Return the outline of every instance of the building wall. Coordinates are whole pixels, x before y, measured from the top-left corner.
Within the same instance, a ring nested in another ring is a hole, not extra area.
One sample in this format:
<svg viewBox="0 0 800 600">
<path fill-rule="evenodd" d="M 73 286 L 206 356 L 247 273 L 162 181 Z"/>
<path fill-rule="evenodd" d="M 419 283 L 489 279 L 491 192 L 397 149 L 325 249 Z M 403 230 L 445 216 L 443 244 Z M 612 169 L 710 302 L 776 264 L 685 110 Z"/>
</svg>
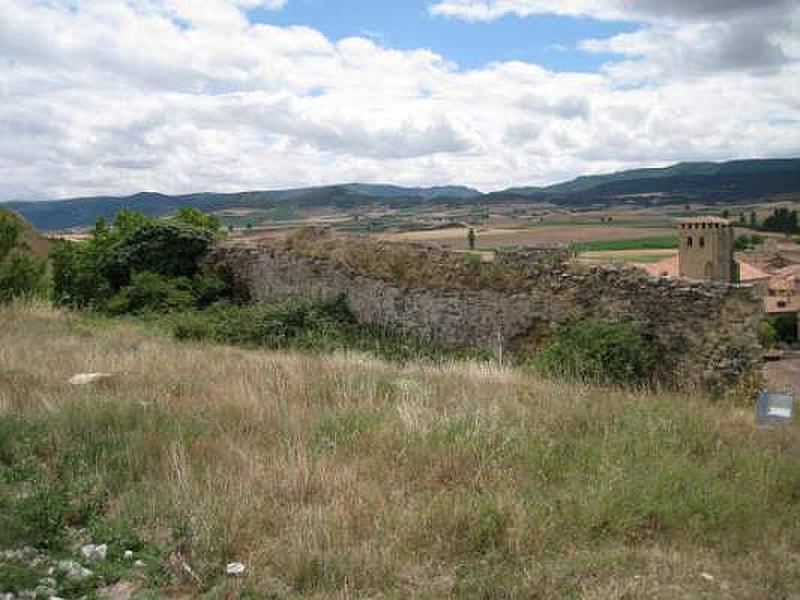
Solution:
<svg viewBox="0 0 800 600">
<path fill-rule="evenodd" d="M 392 280 L 365 275 L 320 256 L 308 257 L 279 244 L 256 247 L 229 245 L 220 245 L 212 254 L 209 261 L 228 270 L 256 301 L 300 297 L 318 300 L 331 300 L 343 296 L 358 321 L 394 328 L 449 346 L 482 346 L 506 353 L 532 353 L 556 327 L 573 318 L 591 317 L 614 320 L 629 320 L 659 341 L 667 352 L 672 382 L 682 386 L 701 386 L 714 389 L 723 388 L 760 371 L 761 350 L 755 333 L 761 314 L 760 302 L 751 287 L 652 278 L 632 267 L 595 267 L 577 268 L 563 264 L 542 264 L 532 271 L 520 268 L 520 277 L 527 277 L 516 290 L 474 289 L 444 285 L 399 285 Z M 430 260 L 437 260 L 440 254 L 431 250 Z M 513 257 L 505 257 L 507 263 L 513 265 Z"/>
<path fill-rule="evenodd" d="M 695 223 L 681 223 L 679 228 L 680 240 L 679 260 L 681 277 L 697 280 L 728 282 L 735 282 L 738 278 L 734 257 L 734 226 L 720 223 L 708 223 L 699 221 Z"/>
</svg>

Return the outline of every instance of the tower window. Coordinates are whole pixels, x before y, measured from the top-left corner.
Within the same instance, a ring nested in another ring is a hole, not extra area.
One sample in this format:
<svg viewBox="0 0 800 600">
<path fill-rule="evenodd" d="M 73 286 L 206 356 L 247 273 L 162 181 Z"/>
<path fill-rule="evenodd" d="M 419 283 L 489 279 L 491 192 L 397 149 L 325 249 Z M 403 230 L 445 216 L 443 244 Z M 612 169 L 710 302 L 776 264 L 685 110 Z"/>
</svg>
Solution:
<svg viewBox="0 0 800 600">
<path fill-rule="evenodd" d="M 690 235 L 688 238 L 687 236 L 687 245 L 688 247 L 692 247 L 693 245 L 693 239 Z"/>
<path fill-rule="evenodd" d="M 705 241 L 704 237 L 701 236 L 699 239 L 699 246 L 702 247 L 700 248 L 705 247 Z"/>
</svg>

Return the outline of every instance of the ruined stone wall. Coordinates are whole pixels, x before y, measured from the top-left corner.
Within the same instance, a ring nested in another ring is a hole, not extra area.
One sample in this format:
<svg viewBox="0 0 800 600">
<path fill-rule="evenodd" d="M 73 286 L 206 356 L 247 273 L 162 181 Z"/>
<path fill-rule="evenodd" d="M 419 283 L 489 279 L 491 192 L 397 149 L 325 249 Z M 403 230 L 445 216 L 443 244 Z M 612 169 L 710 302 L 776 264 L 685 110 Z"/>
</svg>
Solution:
<svg viewBox="0 0 800 600">
<path fill-rule="evenodd" d="M 530 272 L 520 271 L 521 275 L 530 278 L 518 290 L 437 286 L 431 283 L 417 286 L 365 275 L 323 256 L 310 257 L 278 243 L 252 247 L 230 244 L 217 247 L 209 261 L 227 268 L 256 301 L 300 297 L 318 300 L 334 300 L 342 295 L 358 321 L 397 329 L 450 346 L 482 346 L 515 353 L 531 352 L 554 328 L 572 318 L 590 317 L 631 321 L 660 342 L 674 367 L 676 384 L 717 388 L 728 385 L 760 369 L 760 352 L 755 331 L 762 312 L 753 288 L 720 284 L 654 279 L 633 267 L 574 267 L 556 260 Z M 430 260 L 436 260 L 442 251 L 431 251 Z M 507 255 L 501 260 L 514 263 Z"/>
</svg>

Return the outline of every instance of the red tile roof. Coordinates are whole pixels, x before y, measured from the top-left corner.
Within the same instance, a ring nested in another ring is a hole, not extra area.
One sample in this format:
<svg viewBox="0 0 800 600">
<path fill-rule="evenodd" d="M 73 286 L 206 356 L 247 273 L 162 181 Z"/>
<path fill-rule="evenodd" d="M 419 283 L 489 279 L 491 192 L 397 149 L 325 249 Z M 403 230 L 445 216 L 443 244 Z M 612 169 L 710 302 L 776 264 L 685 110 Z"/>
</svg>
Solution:
<svg viewBox="0 0 800 600">
<path fill-rule="evenodd" d="M 653 277 L 670 277 L 677 278 L 679 275 L 679 258 L 677 254 L 664 260 L 654 263 L 647 263 L 637 264 L 636 266 L 644 270 Z"/>
<path fill-rule="evenodd" d="M 739 268 L 739 277 L 741 282 L 748 282 L 768 279 L 772 277 L 770 274 L 749 263 L 742 261 L 737 261 Z"/>
</svg>

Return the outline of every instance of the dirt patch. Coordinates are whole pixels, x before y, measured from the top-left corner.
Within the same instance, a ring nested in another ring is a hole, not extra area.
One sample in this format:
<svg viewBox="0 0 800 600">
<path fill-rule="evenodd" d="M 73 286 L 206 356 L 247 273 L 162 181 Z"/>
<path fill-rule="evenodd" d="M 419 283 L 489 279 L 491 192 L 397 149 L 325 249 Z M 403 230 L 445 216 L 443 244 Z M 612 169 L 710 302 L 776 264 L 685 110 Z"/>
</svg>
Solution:
<svg viewBox="0 0 800 600">
<path fill-rule="evenodd" d="M 765 383 L 769 389 L 788 389 L 796 392 L 800 390 L 800 358 L 771 362 L 767 363 L 764 368 Z"/>
</svg>

